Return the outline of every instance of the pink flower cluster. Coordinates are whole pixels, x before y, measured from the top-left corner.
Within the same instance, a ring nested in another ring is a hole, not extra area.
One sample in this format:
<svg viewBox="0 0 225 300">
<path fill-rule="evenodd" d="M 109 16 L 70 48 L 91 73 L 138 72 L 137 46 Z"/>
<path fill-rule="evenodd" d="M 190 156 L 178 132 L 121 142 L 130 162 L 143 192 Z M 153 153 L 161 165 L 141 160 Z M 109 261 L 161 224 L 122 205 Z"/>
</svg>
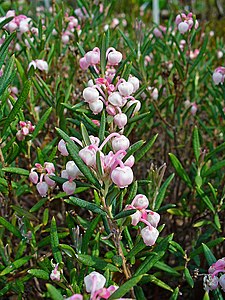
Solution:
<svg viewBox="0 0 225 300">
<path fill-rule="evenodd" d="M 38 192 L 42 197 L 47 197 L 48 187 L 54 187 L 55 185 L 55 181 L 50 178 L 49 176 L 54 176 L 55 174 L 55 168 L 53 164 L 54 163 L 46 162 L 44 164 L 44 168 L 40 163 L 36 163 L 35 166 L 35 168 L 32 168 L 30 173 L 29 176 L 30 181 L 35 184 Z M 38 173 L 41 174 L 39 179 Z"/>
<path fill-rule="evenodd" d="M 178 27 L 179 32 L 182 34 L 186 33 L 186 32 L 191 30 L 194 25 L 194 29 L 197 29 L 199 25 L 198 21 L 194 19 L 194 18 L 192 13 L 188 13 L 187 15 L 183 13 L 180 14 L 176 16 L 175 22 Z"/>
<path fill-rule="evenodd" d="M 106 278 L 101 274 L 95 271 L 93 271 L 88 275 L 84 278 L 84 282 L 86 290 L 86 292 L 90 294 L 90 300 L 96 300 L 107 299 L 119 288 L 116 286 L 112 285 L 107 288 L 104 287 L 106 282 Z M 80 294 L 76 294 L 66 299 L 67 300 L 83 300 L 83 296 Z M 127 300 L 124 298 L 120 298 L 117 300 Z"/>
<path fill-rule="evenodd" d="M 84 70 L 88 69 L 89 66 L 93 66 L 95 67 L 100 64 L 100 49 L 97 47 L 96 46 L 93 50 L 89 51 L 81 58 L 79 63 L 81 68 Z M 111 47 L 107 49 L 106 53 L 107 65 L 110 66 L 115 66 L 119 64 L 122 60 L 122 53 L 118 51 L 112 47 Z"/>
<path fill-rule="evenodd" d="M 22 34 L 29 31 L 30 29 L 31 23 L 31 19 L 24 15 L 18 15 L 17 17 L 14 10 L 9 10 L 6 14 L 5 16 L 0 18 L 0 22 L 10 17 L 13 17 L 13 19 L 7 24 L 3 27 L 11 33 L 17 30 L 20 34 Z"/>
<path fill-rule="evenodd" d="M 78 24 L 78 19 L 73 16 L 68 16 L 68 14 L 66 14 L 65 17 L 65 19 L 68 24 L 65 30 L 63 31 L 62 36 L 62 40 L 63 44 L 68 44 L 70 40 L 70 38 L 72 38 L 74 37 L 74 33 L 75 29 L 80 29 L 80 26 Z"/>
<path fill-rule="evenodd" d="M 17 139 L 20 141 L 24 140 L 25 138 L 28 134 L 33 132 L 35 128 L 30 121 L 20 121 L 19 124 L 20 128 L 16 134 Z"/>
<path fill-rule="evenodd" d="M 79 155 L 86 165 L 90 168 L 97 173 L 97 168 L 96 157 L 98 150 L 100 154 L 100 159 L 102 171 L 102 175 L 99 179 L 101 182 L 110 180 L 120 188 L 126 187 L 132 183 L 134 178 L 132 169 L 131 169 L 134 164 L 134 157 L 131 155 L 124 163 L 122 160 L 125 156 L 127 154 L 126 150 L 129 148 L 130 144 L 129 140 L 125 136 L 118 133 L 111 133 L 103 142 L 99 147 L 100 142 L 98 137 L 90 136 L 91 144 L 87 146 L 83 147 L 82 142 L 75 138 L 71 137 L 72 141 L 73 140 L 83 148 L 79 151 Z M 75 163 L 73 161 L 69 161 L 66 166 L 66 170 L 62 172 L 62 177 L 68 179 L 63 186 L 63 190 L 68 194 L 72 194 L 76 187 L 75 183 L 72 181 L 82 175 Z M 58 147 L 59 150 L 63 156 L 67 156 L 68 154 L 64 140 L 60 140 Z M 112 139 L 111 143 L 113 151 L 111 151 L 105 155 L 102 151 L 103 148 L 110 139 Z"/>
<path fill-rule="evenodd" d="M 219 66 L 221 67 L 216 68 L 213 73 L 212 77 L 215 84 L 217 85 L 221 84 L 221 86 L 224 82 L 225 76 L 225 67 Z"/>
<path fill-rule="evenodd" d="M 208 270 L 208 273 L 210 274 L 205 275 L 203 280 L 204 288 L 207 292 L 217 289 L 220 286 L 224 292 L 225 290 L 225 258 L 221 258 L 223 259 L 219 259 L 216 263 L 212 264 Z M 219 278 L 219 275 L 218 277 L 219 273 L 223 273 Z"/>
<path fill-rule="evenodd" d="M 135 226 L 140 222 L 145 223 L 143 224 L 148 225 L 141 230 L 141 235 L 145 244 L 148 246 L 150 246 L 154 245 L 158 237 L 159 233 L 157 229 L 156 228 L 160 220 L 160 216 L 159 214 L 148 209 L 147 209 L 149 205 L 149 201 L 146 196 L 142 194 L 137 194 L 139 195 L 136 195 L 131 204 L 126 206 L 126 210 L 132 209 L 136 209 L 137 211 L 133 214 L 131 216 L 132 220 L 131 224 Z"/>
</svg>

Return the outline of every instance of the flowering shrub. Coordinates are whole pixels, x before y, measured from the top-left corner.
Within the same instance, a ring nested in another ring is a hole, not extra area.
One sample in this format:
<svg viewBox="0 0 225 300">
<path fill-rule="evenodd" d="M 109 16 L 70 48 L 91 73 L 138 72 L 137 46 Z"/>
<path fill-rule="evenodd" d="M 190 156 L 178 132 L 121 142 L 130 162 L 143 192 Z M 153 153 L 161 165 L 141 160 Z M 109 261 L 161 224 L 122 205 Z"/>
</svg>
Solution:
<svg viewBox="0 0 225 300">
<path fill-rule="evenodd" d="M 23 298 L 84 300 L 117 299 L 157 299 L 202 298 L 223 299 L 224 285 L 224 258 L 216 261 L 215 257 L 223 257 L 224 223 L 224 116 L 225 111 L 224 94 L 224 40 L 211 32 L 200 16 L 183 10 L 169 11 L 170 18 L 158 25 L 149 23 L 149 4 L 139 6 L 134 2 L 134 13 L 140 10 L 141 20 L 133 21 L 134 14 L 118 14 L 116 1 L 91 2 L 80 0 L 73 8 L 64 1 L 52 2 L 50 6 L 26 7 L 25 3 L 2 6 L 0 22 L 0 103 L 0 275 L 0 299 Z M 210 267 L 206 275 L 207 263 Z"/>
</svg>

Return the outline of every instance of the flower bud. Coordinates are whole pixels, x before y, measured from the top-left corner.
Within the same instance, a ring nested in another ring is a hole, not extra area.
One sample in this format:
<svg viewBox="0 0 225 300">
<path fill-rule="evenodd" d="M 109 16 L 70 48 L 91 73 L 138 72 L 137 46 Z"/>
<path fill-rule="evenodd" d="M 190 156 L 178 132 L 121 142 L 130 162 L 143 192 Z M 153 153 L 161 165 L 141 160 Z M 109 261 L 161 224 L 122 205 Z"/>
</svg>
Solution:
<svg viewBox="0 0 225 300">
<path fill-rule="evenodd" d="M 94 51 L 90 51 L 85 54 L 85 56 L 86 60 L 89 65 L 94 65 L 99 64 L 100 60 L 100 53 L 99 49 L 97 47 L 96 49 L 98 49 L 98 50 Z"/>
<path fill-rule="evenodd" d="M 142 215 L 142 213 L 138 210 L 133 214 L 131 216 L 132 220 L 131 223 L 134 227 L 135 226 L 140 222 Z"/>
<path fill-rule="evenodd" d="M 33 171 L 31 173 L 30 171 L 29 178 L 29 179 L 32 183 L 37 184 L 38 180 L 38 176 L 37 172 Z"/>
<path fill-rule="evenodd" d="M 52 271 L 50 275 L 50 279 L 54 281 L 60 281 L 60 271 L 58 271 L 58 263 Z"/>
<path fill-rule="evenodd" d="M 160 215 L 157 213 L 152 211 L 148 213 L 147 218 L 148 222 L 154 227 L 156 228 L 157 227 L 160 220 Z"/>
<path fill-rule="evenodd" d="M 61 139 L 58 144 L 58 149 L 61 153 L 63 156 L 68 156 L 69 154 L 67 150 L 65 141 L 62 139 Z"/>
<path fill-rule="evenodd" d="M 10 32 L 11 33 L 16 30 L 18 26 L 17 25 L 14 21 L 10 21 L 8 24 L 8 29 Z"/>
<path fill-rule="evenodd" d="M 35 60 L 36 64 L 36 66 L 39 70 L 48 72 L 48 63 L 47 62 L 43 60 L 37 60 L 39 59 Z"/>
<path fill-rule="evenodd" d="M 224 75 L 222 73 L 218 72 L 214 72 L 212 77 L 215 84 L 216 85 L 220 84 L 221 83 L 222 84 L 224 79 Z"/>
<path fill-rule="evenodd" d="M 124 127 L 127 123 L 127 115 L 123 113 L 120 113 L 114 116 L 114 122 L 120 129 Z"/>
<path fill-rule="evenodd" d="M 46 174 L 45 177 L 44 175 L 45 181 L 48 185 L 49 186 L 53 186 L 51 187 L 55 186 L 56 182 L 55 184 L 55 181 L 50 178 L 49 179 L 49 175 L 51 176 L 55 176 L 55 174 L 53 173 L 49 173 L 51 174 Z"/>
<path fill-rule="evenodd" d="M 74 161 L 68 161 L 66 165 L 66 169 L 67 175 L 71 178 L 75 179 L 76 178 L 80 175 L 82 174 L 77 166 Z"/>
<path fill-rule="evenodd" d="M 225 291 L 225 274 L 223 274 L 219 279 L 219 283 L 223 291 Z"/>
<path fill-rule="evenodd" d="M 84 277 L 84 282 L 86 289 L 87 293 L 93 293 L 98 290 L 103 288 L 106 282 L 106 278 L 101 274 L 95 271 L 93 271 L 88 275 Z"/>
<path fill-rule="evenodd" d="M 116 152 L 120 150 L 127 150 L 129 148 L 130 144 L 129 139 L 123 135 L 122 135 L 118 137 L 115 137 L 112 142 L 112 147 L 114 152 Z"/>
<path fill-rule="evenodd" d="M 67 195 L 71 195 L 75 193 L 74 192 L 76 188 L 76 183 L 72 181 L 73 182 L 67 181 L 63 183 L 62 188 L 64 192 L 66 192 Z"/>
<path fill-rule="evenodd" d="M 89 104 L 98 100 L 99 98 L 99 94 L 98 90 L 92 87 L 88 87 L 84 89 L 83 92 L 83 96 L 85 100 L 85 102 L 89 103 Z"/>
<path fill-rule="evenodd" d="M 122 167 L 124 168 L 118 167 L 116 167 L 111 173 L 111 178 L 114 184 L 116 184 L 119 188 L 123 188 L 128 186 L 129 185 L 133 182 L 133 172 L 131 168 L 127 166 Z"/>
<path fill-rule="evenodd" d="M 149 204 L 149 200 L 148 199 L 145 195 L 139 194 L 137 195 L 136 195 L 132 202 L 132 205 L 136 208 L 142 210 L 140 209 L 145 209 L 147 208 Z"/>
<path fill-rule="evenodd" d="M 48 184 L 45 182 L 39 182 L 36 186 L 37 190 L 41 196 L 41 197 L 45 197 L 47 196 L 48 188 Z"/>
<path fill-rule="evenodd" d="M 45 162 L 44 165 L 45 170 L 49 173 L 54 173 L 55 172 L 55 168 L 53 163 L 47 162 Z"/>
<path fill-rule="evenodd" d="M 114 51 L 109 52 L 107 59 L 108 57 L 108 64 L 112 65 L 116 65 L 120 63 L 122 59 L 122 53 L 118 51 L 114 50 Z"/>
<path fill-rule="evenodd" d="M 140 110 L 141 106 L 141 102 L 138 100 L 131 100 L 127 103 L 127 107 L 130 107 L 131 105 L 136 104 L 135 108 L 133 112 L 133 114 L 134 114 Z"/>
<path fill-rule="evenodd" d="M 89 103 L 89 107 L 93 113 L 93 114 L 97 114 L 101 112 L 103 109 L 103 102 L 100 100 L 96 100 L 96 101 Z"/>
<path fill-rule="evenodd" d="M 188 23 L 184 22 L 180 22 L 182 23 L 179 23 L 178 28 L 179 32 L 182 34 L 186 33 L 189 29 L 189 27 Z"/>
<path fill-rule="evenodd" d="M 29 26 L 28 21 L 24 20 L 25 21 L 21 21 L 19 25 L 19 29 L 21 33 L 25 33 L 25 32 L 29 31 Z"/>
<path fill-rule="evenodd" d="M 148 246 L 153 246 L 155 243 L 158 237 L 159 233 L 157 229 L 152 226 L 147 226 L 141 230 L 141 235 L 145 244 Z"/>
<path fill-rule="evenodd" d="M 87 70 L 89 66 L 89 64 L 86 59 L 86 57 L 82 57 L 79 62 L 79 64 L 82 70 Z"/>
<path fill-rule="evenodd" d="M 122 97 L 119 92 L 114 92 L 110 94 L 108 98 L 108 100 L 112 105 L 120 107 L 124 105 L 124 101 Z"/>
<path fill-rule="evenodd" d="M 127 166 L 132 167 L 134 165 L 135 159 L 133 155 L 130 155 L 128 159 L 124 162 L 124 165 Z"/>
<path fill-rule="evenodd" d="M 106 110 L 109 115 L 114 116 L 116 115 L 116 109 L 112 104 L 111 106 L 110 104 L 106 106 Z"/>
<path fill-rule="evenodd" d="M 128 82 L 132 84 L 133 86 L 133 93 L 137 91 L 139 88 L 140 82 L 139 84 L 139 79 L 138 78 L 134 76 L 130 76 L 128 80 Z"/>
<path fill-rule="evenodd" d="M 65 33 L 62 35 L 62 43 L 64 44 L 68 44 L 70 39 L 69 40 L 69 35 Z"/>
<path fill-rule="evenodd" d="M 16 134 L 17 139 L 20 141 L 24 140 L 25 136 L 23 134 L 21 130 L 19 130 Z"/>
<path fill-rule="evenodd" d="M 85 163 L 88 166 L 92 166 L 93 168 L 96 164 L 96 150 L 92 147 L 94 146 L 88 146 L 84 148 L 79 151 L 79 155 Z"/>
<path fill-rule="evenodd" d="M 133 92 L 134 88 L 132 84 L 133 83 L 127 82 L 123 82 L 118 85 L 118 89 L 121 95 L 125 97 L 130 96 Z"/>
</svg>

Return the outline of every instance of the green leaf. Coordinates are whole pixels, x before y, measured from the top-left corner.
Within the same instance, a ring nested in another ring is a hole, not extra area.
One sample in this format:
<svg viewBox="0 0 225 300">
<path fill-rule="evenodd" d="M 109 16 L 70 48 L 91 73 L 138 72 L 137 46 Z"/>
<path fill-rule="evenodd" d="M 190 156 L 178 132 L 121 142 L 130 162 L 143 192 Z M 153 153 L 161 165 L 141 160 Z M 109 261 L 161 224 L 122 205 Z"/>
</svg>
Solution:
<svg viewBox="0 0 225 300">
<path fill-rule="evenodd" d="M 135 162 L 137 162 L 150 150 L 158 136 L 158 134 L 156 134 L 153 138 L 152 137 L 148 143 L 144 145 L 144 147 L 139 150 L 135 156 Z"/>
<path fill-rule="evenodd" d="M 83 123 L 80 124 L 82 136 L 85 146 L 89 146 L 91 143 L 87 130 Z"/>
<path fill-rule="evenodd" d="M 13 262 L 3 270 L 0 274 L 0 276 L 2 276 L 6 275 L 19 268 L 28 262 L 32 257 L 33 256 L 26 256 L 24 257 L 19 259 L 14 261 L 15 262 Z"/>
<path fill-rule="evenodd" d="M 126 202 L 126 204 L 130 204 L 132 200 L 133 200 L 137 193 L 138 187 L 138 182 L 136 181 L 134 181 L 130 187 L 128 196 Z"/>
<path fill-rule="evenodd" d="M 78 148 L 66 133 L 64 133 L 61 129 L 57 128 L 56 129 L 56 130 L 65 142 L 66 142 L 68 151 L 73 159 L 80 170 L 89 181 L 98 188 L 101 188 L 99 183 L 90 170 L 85 164 L 81 158 L 80 157 L 78 153 L 79 152 Z"/>
<path fill-rule="evenodd" d="M 40 200 L 31 208 L 29 212 L 33 213 L 34 212 L 38 211 L 48 200 L 47 196 L 46 198 L 44 198 Z"/>
<path fill-rule="evenodd" d="M 107 49 L 106 42 L 106 37 L 105 32 L 102 37 L 102 40 L 100 52 L 100 63 L 101 73 L 103 77 L 105 73 L 106 61 L 106 47 Z"/>
<path fill-rule="evenodd" d="M 43 128 L 47 121 L 52 111 L 52 107 L 51 107 L 46 111 L 45 112 L 35 127 L 34 132 L 33 130 L 32 137 L 33 139 L 36 138 L 36 137 L 41 130 Z"/>
<path fill-rule="evenodd" d="M 200 154 L 200 146 L 199 135 L 197 126 L 195 126 L 193 133 L 193 148 L 195 156 L 196 161 L 198 162 L 198 161 Z"/>
<path fill-rule="evenodd" d="M 99 131 L 98 137 L 99 137 L 101 144 L 103 141 L 105 136 L 106 120 L 105 112 L 104 109 L 101 115 L 101 119 Z"/>
<path fill-rule="evenodd" d="M 31 84 L 30 80 L 29 80 L 25 82 L 22 92 L 17 100 L 14 105 L 12 110 L 11 110 L 7 119 L 4 125 L 3 131 L 5 131 L 11 123 L 15 118 L 19 111 L 22 107 L 27 99 L 30 89 Z"/>
<path fill-rule="evenodd" d="M 221 238 L 218 238 L 214 240 L 207 243 L 206 244 L 207 247 L 210 248 L 214 247 L 223 242 L 224 242 L 225 238 L 223 237 L 219 237 Z M 194 250 L 190 253 L 190 258 L 193 258 L 197 255 L 201 255 L 199 254 L 203 253 L 203 247 L 201 244 L 201 246 Z"/>
<path fill-rule="evenodd" d="M 106 212 L 101 209 L 101 208 L 94 204 L 89 202 L 76 197 L 69 197 L 69 199 L 66 199 L 65 202 L 72 205 L 79 206 L 86 209 L 98 214 L 102 216 L 106 216 L 107 215 Z"/>
<path fill-rule="evenodd" d="M 114 219 L 115 220 L 128 217 L 129 216 L 133 214 L 138 210 L 134 209 L 129 209 L 131 210 L 126 210 L 122 211 L 115 216 Z"/>
<path fill-rule="evenodd" d="M 184 80 L 184 67 L 180 65 L 180 63 L 176 60 L 175 59 L 174 64 L 175 68 L 177 69 L 179 76 L 182 81 Z"/>
<path fill-rule="evenodd" d="M 210 158 L 215 156 L 215 154 L 219 152 L 224 150 L 225 148 L 225 142 L 223 143 L 207 154 L 205 158 L 205 161 L 208 161 Z"/>
<path fill-rule="evenodd" d="M 53 285 L 49 284 L 46 284 L 47 290 L 50 295 L 51 299 L 56 300 L 63 300 L 65 299 L 62 295 L 60 291 L 56 289 Z"/>
<path fill-rule="evenodd" d="M 154 267 L 167 273 L 172 275 L 173 276 L 180 276 L 179 272 L 178 272 L 173 268 L 164 263 L 165 262 L 158 261 L 156 265 Z"/>
<path fill-rule="evenodd" d="M 135 274 L 135 276 L 147 273 L 164 255 L 169 245 L 169 242 L 172 240 L 173 236 L 174 235 L 170 235 L 165 238 L 154 248 L 154 252 L 151 254 L 155 254 L 147 257 L 138 268 Z"/>
<path fill-rule="evenodd" d="M 173 292 L 173 289 L 168 285 L 164 282 L 159 279 L 153 275 L 144 275 L 140 283 L 140 284 L 144 283 L 145 284 L 149 282 L 151 282 L 158 286 L 162 288 L 170 291 Z"/>
<path fill-rule="evenodd" d="M 96 154 L 96 161 L 97 171 L 100 177 L 101 176 L 102 178 L 103 174 L 103 171 L 102 164 L 100 156 L 100 151 L 97 151 Z"/>
<path fill-rule="evenodd" d="M 159 192 L 156 198 L 155 204 L 155 208 L 153 209 L 158 210 L 160 208 L 165 196 L 166 191 L 169 185 L 173 179 L 175 175 L 174 173 L 170 175 L 162 185 L 160 188 Z"/>
<path fill-rule="evenodd" d="M 124 33 L 122 30 L 118 29 L 119 32 L 123 38 L 130 49 L 133 55 L 134 56 L 136 57 L 137 55 L 135 50 L 130 40 Z"/>
<path fill-rule="evenodd" d="M 169 156 L 174 168 L 175 168 L 176 171 L 183 181 L 187 183 L 188 187 L 192 188 L 192 184 L 190 179 L 187 173 L 180 162 L 174 154 L 170 153 L 169 152 Z"/>
<path fill-rule="evenodd" d="M 60 249 L 65 252 L 68 256 L 72 258 L 76 258 L 76 254 L 74 250 L 71 246 L 64 244 L 59 244 L 59 249 Z"/>
<path fill-rule="evenodd" d="M 128 120 L 128 124 L 130 124 L 134 122 L 136 122 L 140 120 L 149 116 L 150 116 L 151 112 L 147 112 L 143 113 L 139 115 L 137 115 L 133 117 Z"/>
<path fill-rule="evenodd" d="M 51 243 L 51 236 L 48 236 L 44 238 L 37 244 L 38 248 L 41 248 L 47 246 Z M 62 239 L 66 238 L 69 234 L 69 232 L 61 232 L 63 233 L 58 233 L 58 239 Z"/>
<path fill-rule="evenodd" d="M 14 78 L 16 74 L 16 70 L 14 66 L 15 59 L 13 55 L 9 60 L 4 70 L 3 76 L 0 79 L 0 95 L 2 96 L 4 92 L 7 88 Z M 9 122 L 8 126 L 10 124 Z M 5 128 L 7 128 L 6 125 Z"/>
<path fill-rule="evenodd" d="M 37 278 L 43 279 L 45 280 L 49 280 L 49 276 L 48 272 L 45 271 L 40 269 L 31 269 L 27 271 L 28 273 Z"/>
<path fill-rule="evenodd" d="M 196 187 L 197 194 L 198 194 L 208 208 L 214 213 L 215 213 L 215 208 L 214 208 L 212 203 L 208 197 L 200 187 Z"/>
<path fill-rule="evenodd" d="M 107 262 L 104 260 L 100 258 L 84 254 L 78 254 L 77 257 L 78 261 L 79 261 L 83 264 L 87 266 L 92 267 L 98 270 L 102 270 L 104 271 L 108 270 L 112 272 L 120 272 L 120 271 L 117 267 L 112 264 Z"/>
<path fill-rule="evenodd" d="M 202 177 L 207 177 L 211 175 L 213 173 L 223 168 L 224 166 L 225 168 L 225 160 L 221 160 L 223 161 L 220 161 L 210 167 L 207 171 L 203 172 L 202 173 Z"/>
<path fill-rule="evenodd" d="M 202 59 L 204 54 L 205 54 L 206 48 L 208 42 L 208 38 L 207 35 L 204 39 L 204 41 L 199 54 L 198 55 L 193 64 L 189 70 L 189 76 L 192 73 L 195 68 L 199 63 Z"/>
<path fill-rule="evenodd" d="M 6 38 L 4 42 L 1 46 L 0 51 L 0 69 L 1 69 L 5 59 L 6 55 L 7 53 L 8 55 L 8 51 L 7 50 L 11 42 L 15 37 L 16 36 L 16 32 L 13 33 Z"/>
<path fill-rule="evenodd" d="M 141 276 L 136 276 L 130 279 L 121 286 L 110 296 L 108 300 L 114 300 L 118 299 L 122 297 L 135 286 L 136 286 L 139 281 L 141 280 L 143 275 L 139 275 Z"/>
<path fill-rule="evenodd" d="M 51 239 L 51 246 L 53 255 L 57 263 L 61 263 L 62 261 L 62 256 L 60 251 L 59 250 L 59 240 L 57 230 L 56 222 L 54 217 L 53 216 L 51 223 L 50 233 Z"/>
<path fill-rule="evenodd" d="M 172 295 L 169 300 L 177 300 L 179 295 L 179 287 L 177 287 L 174 291 Z"/>
<path fill-rule="evenodd" d="M 210 266 L 214 263 L 215 263 L 217 259 L 216 258 L 213 254 L 209 248 L 206 244 L 202 243 L 202 245 L 203 251 L 207 261 L 208 265 Z"/>
<path fill-rule="evenodd" d="M 27 211 L 21 207 L 13 205 L 11 205 L 12 208 L 19 216 L 24 217 L 30 220 L 37 221 L 38 219 L 31 213 Z"/>
<path fill-rule="evenodd" d="M 187 267 L 185 267 L 184 272 L 185 277 L 187 281 L 187 282 L 190 286 L 192 289 L 194 286 L 194 281 L 191 275 L 190 274 L 190 273 Z"/>
<path fill-rule="evenodd" d="M 143 250 L 146 246 L 143 241 L 142 239 L 141 241 L 136 244 L 131 250 L 131 251 L 127 253 L 126 258 L 128 260 L 133 258 L 134 257 Z"/>
<path fill-rule="evenodd" d="M 29 172 L 30 173 L 28 170 L 20 168 L 14 167 L 4 167 L 6 168 L 2 168 L 2 171 L 10 173 L 12 173 L 25 176 L 29 176 Z"/>
<path fill-rule="evenodd" d="M 84 254 L 86 254 L 88 249 L 88 245 L 91 238 L 101 218 L 101 216 L 99 215 L 93 220 L 92 221 L 86 231 L 82 239 L 82 243 L 81 252 Z"/>
<path fill-rule="evenodd" d="M 11 232 L 17 237 L 21 239 L 22 239 L 22 236 L 19 230 L 9 222 L 2 217 L 0 217 L 0 224 L 5 227 L 5 228 Z"/>
<path fill-rule="evenodd" d="M 123 161 L 125 161 L 138 150 L 143 146 L 145 142 L 142 140 L 139 141 L 134 144 L 130 146 L 127 152 L 127 153 L 123 159 Z"/>
</svg>

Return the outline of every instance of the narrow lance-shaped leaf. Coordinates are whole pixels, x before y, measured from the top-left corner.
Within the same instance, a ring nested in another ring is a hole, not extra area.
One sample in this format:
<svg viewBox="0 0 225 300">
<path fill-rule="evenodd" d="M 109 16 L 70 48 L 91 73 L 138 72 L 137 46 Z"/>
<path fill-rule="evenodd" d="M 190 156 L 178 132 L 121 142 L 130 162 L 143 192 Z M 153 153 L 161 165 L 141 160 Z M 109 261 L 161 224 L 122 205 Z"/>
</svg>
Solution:
<svg viewBox="0 0 225 300">
<path fill-rule="evenodd" d="M 3 131 L 7 130 L 6 129 L 14 119 L 18 113 L 19 111 L 22 107 L 27 99 L 30 89 L 31 83 L 29 79 L 28 81 L 26 81 L 23 89 L 22 92 L 17 100 L 14 105 L 13 108 L 9 114 L 9 115 L 6 121 L 4 126 Z"/>
<path fill-rule="evenodd" d="M 80 124 L 81 129 L 82 137 L 85 144 L 85 146 L 89 146 L 91 143 L 90 138 L 88 134 L 87 130 L 83 123 Z"/>
<path fill-rule="evenodd" d="M 60 251 L 59 250 L 59 240 L 57 230 L 55 218 L 53 216 L 51 223 L 50 233 L 51 239 L 51 244 L 53 255 L 57 263 L 61 263 L 62 261 L 62 256 Z"/>
<path fill-rule="evenodd" d="M 199 137 L 198 128 L 195 126 L 193 133 L 193 147 L 196 161 L 198 162 L 198 161 L 200 154 L 200 146 Z"/>
<path fill-rule="evenodd" d="M 180 162 L 174 154 L 170 153 L 169 154 L 170 158 L 173 165 L 176 171 L 183 181 L 185 181 L 190 188 L 192 187 L 192 184 L 190 179 L 187 173 Z"/>
<path fill-rule="evenodd" d="M 74 197 L 70 197 L 70 198 L 65 200 L 66 203 L 84 208 L 93 212 L 99 214 L 103 216 L 106 216 L 106 212 L 104 211 L 98 206 L 94 204 L 84 200 Z"/>
<path fill-rule="evenodd" d="M 143 148 L 139 150 L 137 154 L 135 156 L 135 161 L 137 162 L 150 150 L 154 143 L 157 138 L 158 134 L 157 134 L 146 144 L 145 144 Z"/>
<path fill-rule="evenodd" d="M 136 285 L 141 279 L 143 275 L 139 275 L 141 276 L 136 276 L 130 279 L 121 286 L 110 296 L 108 300 L 114 300 L 118 299 L 122 297 Z"/>
<path fill-rule="evenodd" d="M 46 123 L 52 111 L 52 107 L 50 107 L 43 115 L 35 127 L 35 129 L 32 134 L 33 138 L 34 139 L 38 134 L 39 133 Z"/>
</svg>

